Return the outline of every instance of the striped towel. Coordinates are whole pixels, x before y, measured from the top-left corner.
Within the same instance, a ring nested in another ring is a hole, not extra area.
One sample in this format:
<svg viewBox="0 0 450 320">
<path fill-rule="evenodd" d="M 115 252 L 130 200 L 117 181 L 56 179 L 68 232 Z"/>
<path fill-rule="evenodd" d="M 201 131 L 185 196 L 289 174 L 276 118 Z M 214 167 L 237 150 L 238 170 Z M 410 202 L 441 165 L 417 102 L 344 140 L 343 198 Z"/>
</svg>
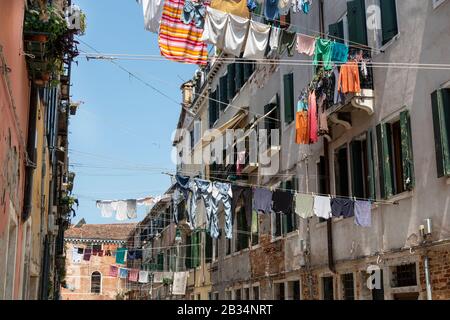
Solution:
<svg viewBox="0 0 450 320">
<path fill-rule="evenodd" d="M 181 17 L 185 0 L 165 0 L 161 22 L 160 26 L 159 39 L 158 39 L 161 55 L 168 59 L 180 62 L 204 65 L 207 63 L 207 44 L 201 41 L 203 30 L 196 27 L 194 19 L 192 20 L 190 24 L 185 24 L 181 21 Z"/>
</svg>

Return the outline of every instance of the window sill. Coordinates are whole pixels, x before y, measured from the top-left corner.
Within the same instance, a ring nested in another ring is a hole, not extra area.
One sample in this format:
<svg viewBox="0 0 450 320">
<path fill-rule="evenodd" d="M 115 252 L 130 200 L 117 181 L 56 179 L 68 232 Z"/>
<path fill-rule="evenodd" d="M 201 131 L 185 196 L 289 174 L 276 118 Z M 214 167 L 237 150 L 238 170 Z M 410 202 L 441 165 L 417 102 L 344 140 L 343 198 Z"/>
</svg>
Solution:
<svg viewBox="0 0 450 320">
<path fill-rule="evenodd" d="M 281 236 L 278 236 L 274 238 L 273 235 L 271 241 L 269 242 L 273 243 L 283 239 L 283 238 L 282 234 Z"/>
<path fill-rule="evenodd" d="M 413 191 L 406 191 L 399 194 L 395 195 L 392 196 L 387 199 L 389 201 L 395 202 L 411 198 L 413 197 Z"/>
<path fill-rule="evenodd" d="M 285 239 L 292 238 L 296 236 L 298 236 L 299 232 L 298 234 L 298 230 L 293 230 L 295 231 L 292 231 L 288 233 L 285 235 Z"/>
<path fill-rule="evenodd" d="M 258 243 L 257 245 L 250 246 L 252 247 L 249 249 L 253 250 L 256 250 L 260 248 L 262 246 Z"/>
<path fill-rule="evenodd" d="M 376 55 L 382 54 L 380 53 L 385 53 L 386 50 L 397 41 L 400 37 L 400 32 L 389 41 L 385 44 L 380 47 L 379 50 L 380 52 Z"/>
</svg>

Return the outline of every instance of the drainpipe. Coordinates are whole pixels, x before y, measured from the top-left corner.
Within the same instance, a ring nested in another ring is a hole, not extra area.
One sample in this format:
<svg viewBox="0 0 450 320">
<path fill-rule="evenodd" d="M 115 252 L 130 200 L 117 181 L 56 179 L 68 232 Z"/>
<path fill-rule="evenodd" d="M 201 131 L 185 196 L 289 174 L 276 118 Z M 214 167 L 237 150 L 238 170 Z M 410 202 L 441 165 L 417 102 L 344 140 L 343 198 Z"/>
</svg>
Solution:
<svg viewBox="0 0 450 320">
<path fill-rule="evenodd" d="M 332 220 L 331 218 L 327 220 L 327 240 L 328 260 L 328 264 L 329 270 L 333 273 L 335 273 L 335 267 L 333 251 L 332 225 Z M 324 143 L 324 151 L 325 165 L 326 187 L 326 193 L 329 194 L 330 192 L 330 182 L 329 167 L 330 163 L 329 154 L 329 144 L 327 139 L 323 139 Z"/>
<path fill-rule="evenodd" d="M 428 253 L 425 254 L 424 262 L 425 276 L 426 284 L 427 300 L 433 300 L 432 297 L 432 293 L 431 280 L 429 266 L 429 260 Z"/>
</svg>

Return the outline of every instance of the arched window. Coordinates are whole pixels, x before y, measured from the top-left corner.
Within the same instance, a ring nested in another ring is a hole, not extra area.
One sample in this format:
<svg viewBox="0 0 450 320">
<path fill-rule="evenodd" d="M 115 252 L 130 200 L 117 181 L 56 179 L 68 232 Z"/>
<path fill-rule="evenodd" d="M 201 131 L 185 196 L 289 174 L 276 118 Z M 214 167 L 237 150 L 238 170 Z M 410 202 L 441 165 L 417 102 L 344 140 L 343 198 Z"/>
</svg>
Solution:
<svg viewBox="0 0 450 320">
<path fill-rule="evenodd" d="M 91 278 L 91 293 L 98 294 L 102 293 L 101 292 L 101 279 L 102 277 L 100 272 L 96 271 L 92 273 Z"/>
</svg>

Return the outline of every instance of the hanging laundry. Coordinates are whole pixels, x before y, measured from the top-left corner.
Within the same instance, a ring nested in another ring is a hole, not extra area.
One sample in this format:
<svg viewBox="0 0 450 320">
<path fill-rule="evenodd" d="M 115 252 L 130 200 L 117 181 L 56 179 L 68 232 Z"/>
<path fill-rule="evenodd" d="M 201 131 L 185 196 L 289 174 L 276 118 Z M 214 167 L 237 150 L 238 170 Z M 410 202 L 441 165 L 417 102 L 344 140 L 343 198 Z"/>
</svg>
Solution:
<svg viewBox="0 0 450 320">
<path fill-rule="evenodd" d="M 175 272 L 173 278 L 172 291 L 172 295 L 184 295 L 186 294 L 186 290 L 188 273 L 187 271 L 183 272 Z"/>
<path fill-rule="evenodd" d="M 75 264 L 80 264 L 83 259 L 83 253 L 80 254 L 79 252 L 79 248 L 75 247 L 74 247 L 72 251 L 72 262 Z"/>
<path fill-rule="evenodd" d="M 294 196 L 292 192 L 283 190 L 277 190 L 273 193 L 272 197 L 273 205 L 273 211 L 276 213 L 291 214 L 292 212 L 292 208 Z"/>
<path fill-rule="evenodd" d="M 297 37 L 297 49 L 298 53 L 308 55 L 308 56 L 312 56 L 315 54 L 315 50 L 316 40 L 314 37 L 306 36 L 307 35 L 298 34 Z"/>
<path fill-rule="evenodd" d="M 215 239 L 217 239 L 219 235 L 218 218 L 218 211 L 220 202 L 222 202 L 224 207 L 225 215 L 225 234 L 227 239 L 232 239 L 232 214 L 231 210 L 232 200 L 233 195 L 232 192 L 231 184 L 221 182 L 213 181 L 212 198 L 212 211 L 210 235 Z"/>
<path fill-rule="evenodd" d="M 104 218 L 111 218 L 116 209 L 116 202 L 112 201 L 96 201 L 96 207 L 100 209 L 101 211 L 101 216 Z"/>
<path fill-rule="evenodd" d="M 138 278 L 138 282 L 141 283 L 148 283 L 148 278 L 149 274 L 148 271 L 139 271 Z"/>
<path fill-rule="evenodd" d="M 296 194 L 295 199 L 295 210 L 296 214 L 300 216 L 301 218 L 305 219 L 309 218 L 313 216 L 313 211 L 314 197 L 311 195 Z"/>
<path fill-rule="evenodd" d="M 86 248 L 84 251 L 83 260 L 86 261 L 90 261 L 90 260 L 92 253 L 92 249 Z"/>
<path fill-rule="evenodd" d="M 128 275 L 128 280 L 132 282 L 136 282 L 138 281 L 139 271 L 138 269 L 130 269 Z"/>
<path fill-rule="evenodd" d="M 276 20 L 280 17 L 278 5 L 278 0 L 265 0 L 265 7 L 264 14 L 267 20 Z"/>
<path fill-rule="evenodd" d="M 289 58 L 290 56 L 291 58 L 294 54 L 294 50 L 296 39 L 296 33 L 285 30 L 282 30 L 279 38 L 278 51 L 278 52 L 281 56 L 287 50 Z"/>
<path fill-rule="evenodd" d="M 258 6 L 256 0 L 247 0 L 247 6 L 250 12 L 253 12 L 257 7 Z"/>
<path fill-rule="evenodd" d="M 245 165 L 245 163 L 246 151 L 241 151 L 237 153 L 236 170 L 237 174 L 241 174 L 242 171 Z M 244 52 L 244 56 L 245 58 L 245 54 Z"/>
<path fill-rule="evenodd" d="M 338 91 L 345 94 L 350 93 L 359 93 L 361 90 L 360 85 L 360 81 L 358 64 L 354 61 L 348 61 L 345 65 L 341 66 L 339 77 L 338 86 Z"/>
<path fill-rule="evenodd" d="M 78 254 L 82 255 L 84 252 L 84 248 L 78 248 Z"/>
<path fill-rule="evenodd" d="M 148 198 L 144 198 L 138 199 L 136 201 L 138 206 L 145 206 L 149 207 L 153 205 L 156 201 L 156 199 L 152 197 L 146 197 Z"/>
<path fill-rule="evenodd" d="M 234 15 L 230 14 L 228 19 L 227 26 L 225 34 L 225 43 L 223 48 L 222 48 L 225 53 L 231 54 L 237 57 L 241 56 L 242 49 L 245 42 L 249 24 L 249 19 Z"/>
<path fill-rule="evenodd" d="M 240 200 L 243 200 L 243 203 L 245 211 L 246 217 L 246 221 L 250 223 L 250 222 L 252 218 L 252 189 L 249 187 L 245 187 L 236 185 L 232 185 L 232 195 L 233 193 L 231 212 L 235 214 L 237 206 Z"/>
<path fill-rule="evenodd" d="M 349 48 L 347 45 L 337 42 L 333 42 L 332 45 L 332 50 L 331 61 L 337 64 L 343 64 L 347 63 L 348 59 Z"/>
<path fill-rule="evenodd" d="M 322 63 L 325 70 L 331 70 L 332 68 L 331 60 L 332 48 L 332 40 L 317 38 L 315 48 L 315 53 L 313 65 L 318 66 L 320 62 L 321 63 Z"/>
<path fill-rule="evenodd" d="M 302 10 L 304 14 L 308 14 L 310 10 L 310 8 L 312 5 L 312 0 L 299 0 L 301 8 L 301 10 Z"/>
<path fill-rule="evenodd" d="M 343 103 L 345 102 L 345 94 L 339 91 L 339 83 L 340 75 L 339 70 L 337 66 L 336 65 L 333 69 L 334 87 L 333 91 L 334 93 L 334 104 Z"/>
<path fill-rule="evenodd" d="M 154 33 L 158 33 L 160 25 L 163 9 L 164 4 L 164 0 L 140 0 L 140 3 L 142 3 L 143 9 L 144 18 L 144 22 L 145 28 L 149 31 Z"/>
<path fill-rule="evenodd" d="M 314 143 L 318 142 L 318 134 L 317 113 L 317 108 L 315 92 L 313 91 L 309 94 L 308 103 L 308 119 L 309 135 L 310 143 Z"/>
<path fill-rule="evenodd" d="M 127 261 L 132 261 L 136 259 L 135 256 L 135 251 L 133 250 L 127 250 Z"/>
<path fill-rule="evenodd" d="M 325 93 L 323 93 L 318 100 L 318 106 L 319 118 L 318 116 L 319 122 L 319 133 L 324 134 L 328 134 L 329 129 L 328 126 L 328 118 L 324 107 L 325 101 L 327 97 Z"/>
<path fill-rule="evenodd" d="M 128 269 L 126 268 L 119 268 L 119 278 L 126 279 L 128 278 Z"/>
<path fill-rule="evenodd" d="M 116 253 L 116 264 L 124 264 L 125 262 L 125 260 L 127 249 L 123 247 L 119 248 L 117 248 Z"/>
<path fill-rule="evenodd" d="M 258 211 L 256 210 L 252 210 L 251 231 L 254 235 L 254 233 L 258 233 L 259 226 L 258 215 Z"/>
<path fill-rule="evenodd" d="M 181 16 L 181 20 L 186 24 L 189 25 L 193 20 L 195 25 L 198 29 L 203 29 L 204 27 L 205 16 L 206 8 L 202 2 L 195 2 L 191 0 L 185 0 L 185 3 L 183 8 L 183 12 Z"/>
<path fill-rule="evenodd" d="M 328 219 L 331 218 L 331 208 L 330 199 L 329 197 L 321 196 L 314 196 L 314 201 L 313 210 L 315 215 L 319 217 L 324 219 Z"/>
<path fill-rule="evenodd" d="M 354 205 L 355 219 L 355 224 L 362 227 L 370 227 L 371 225 L 371 203 L 370 201 L 366 201 L 356 200 Z"/>
<path fill-rule="evenodd" d="M 271 29 L 269 25 L 261 23 L 252 20 L 251 19 L 247 38 L 244 52 L 243 57 L 247 59 L 251 59 L 255 60 L 264 58 L 265 53 L 269 38 L 270 30 Z"/>
<path fill-rule="evenodd" d="M 332 216 L 334 217 L 338 217 L 343 216 L 346 218 L 354 216 L 354 201 L 348 198 L 342 198 L 336 197 L 331 199 L 331 204 Z"/>
<path fill-rule="evenodd" d="M 130 219 L 136 219 L 137 217 L 137 205 L 136 200 L 132 199 L 128 199 L 130 200 L 127 200 L 127 217 Z"/>
<path fill-rule="evenodd" d="M 249 19 L 250 15 L 247 5 L 247 0 L 212 0 L 210 7 L 233 15 Z"/>
<path fill-rule="evenodd" d="M 116 220 L 121 221 L 123 221 L 127 219 L 128 215 L 128 209 L 127 202 L 125 201 L 117 201 L 116 210 L 116 217 L 115 215 Z"/>
<path fill-rule="evenodd" d="M 287 15 L 289 12 L 291 5 L 291 0 L 278 0 L 278 6 L 279 14 L 282 16 Z"/>
<path fill-rule="evenodd" d="M 225 45 L 225 38 L 226 30 L 228 23 L 229 15 L 222 11 L 207 7 L 206 10 L 205 22 L 203 34 L 201 40 L 213 45 L 219 48 L 223 48 Z"/>
<path fill-rule="evenodd" d="M 161 283 L 163 282 L 163 278 L 164 274 L 163 272 L 154 272 L 153 275 L 153 283 Z"/>
<path fill-rule="evenodd" d="M 207 46 L 201 39 L 203 30 L 195 26 L 195 22 L 193 19 L 190 25 L 184 24 L 181 20 L 183 9 L 184 0 L 165 0 L 163 12 L 161 21 L 158 41 L 161 53 L 161 55 L 170 60 L 187 63 L 206 65 L 207 61 Z"/>
<path fill-rule="evenodd" d="M 271 212 L 272 208 L 272 193 L 270 190 L 263 188 L 255 188 L 253 191 L 253 209 L 263 213 L 268 214 Z"/>
<path fill-rule="evenodd" d="M 189 217 L 190 226 L 192 230 L 196 228 L 196 215 L 197 201 L 201 198 L 204 204 L 206 212 L 206 225 L 208 230 L 210 229 L 211 225 L 210 226 L 211 221 L 212 209 L 212 182 L 210 181 L 199 179 L 194 179 L 192 187 L 192 193 Z"/>
<path fill-rule="evenodd" d="M 309 140 L 308 119 L 308 111 L 304 110 L 306 111 L 297 111 L 296 114 L 296 144 L 309 144 Z"/>
<path fill-rule="evenodd" d="M 277 27 L 273 26 L 272 26 L 271 30 L 269 43 L 270 47 L 271 50 L 275 50 L 278 49 L 280 37 L 281 31 L 281 29 Z"/>
<path fill-rule="evenodd" d="M 118 267 L 113 265 L 110 266 L 109 275 L 111 277 L 117 277 L 118 275 Z"/>
</svg>

